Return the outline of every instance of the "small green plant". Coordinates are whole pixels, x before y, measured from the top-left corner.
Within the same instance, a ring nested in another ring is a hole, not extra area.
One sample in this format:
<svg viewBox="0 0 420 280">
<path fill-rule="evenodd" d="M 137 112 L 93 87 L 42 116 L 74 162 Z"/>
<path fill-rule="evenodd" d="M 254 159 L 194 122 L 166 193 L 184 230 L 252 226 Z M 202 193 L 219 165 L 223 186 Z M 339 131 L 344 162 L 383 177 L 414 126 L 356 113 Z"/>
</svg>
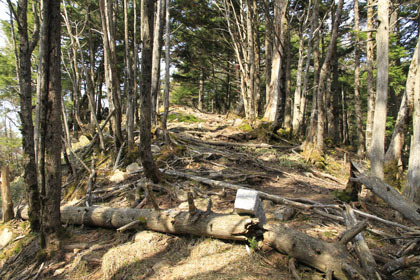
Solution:
<svg viewBox="0 0 420 280">
<path fill-rule="evenodd" d="M 255 251 L 256 249 L 257 251 L 258 246 L 258 242 L 255 237 L 254 235 L 252 238 L 248 238 L 248 242 L 251 249 Z"/>
</svg>

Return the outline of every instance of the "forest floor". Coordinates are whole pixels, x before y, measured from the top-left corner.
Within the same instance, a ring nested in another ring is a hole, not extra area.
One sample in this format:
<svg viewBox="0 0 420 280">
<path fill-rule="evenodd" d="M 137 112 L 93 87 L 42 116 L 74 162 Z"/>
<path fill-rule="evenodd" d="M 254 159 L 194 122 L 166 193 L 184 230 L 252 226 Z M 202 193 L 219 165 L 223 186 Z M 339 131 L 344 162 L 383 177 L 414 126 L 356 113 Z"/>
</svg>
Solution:
<svg viewBox="0 0 420 280">
<path fill-rule="evenodd" d="M 38 238 L 29 232 L 28 223 L 16 220 L 1 226 L 0 231 L 6 230 L 13 232 L 13 240 L 0 250 L 0 279 L 255 279 L 294 279 L 289 269 L 289 257 L 274 250 L 262 249 L 252 241 L 248 242 L 227 241 L 197 236 L 178 236 L 148 231 L 129 230 L 120 233 L 115 230 L 82 226 L 65 225 L 67 236 L 63 241 L 63 251 L 51 259 L 45 259 L 40 252 Z M 170 150 L 158 140 L 154 141 L 153 150 L 157 164 L 161 168 L 235 184 L 288 198 L 297 201 L 314 201 L 324 204 L 343 204 L 334 194 L 344 189 L 349 176 L 348 161 L 351 153 L 339 148 L 329 149 L 322 166 L 314 166 L 299 153 L 298 143 L 278 136 L 274 140 L 261 129 L 252 129 L 240 118 L 199 112 L 193 109 L 184 107 L 174 107 L 170 114 L 169 129 L 176 146 Z M 129 165 L 136 162 L 141 166 L 139 159 L 121 158 L 116 171 L 109 156 L 104 156 L 98 162 L 93 204 L 115 207 L 132 207 L 136 198 L 136 184 L 145 178 L 141 170 Z M 166 176 L 160 185 L 162 190 L 154 193 L 160 209 L 175 208 L 188 209 L 187 192 L 194 192 L 196 207 L 205 210 L 210 198 L 213 212 L 232 213 L 236 191 L 212 187 L 192 180 Z M 316 238 L 333 242 L 346 228 L 342 222 L 318 214 L 311 210 L 297 210 L 267 201 L 262 201 L 269 221 L 282 223 Z M 405 239 L 403 230 L 370 220 L 368 230 L 363 233 L 370 249 L 377 254 L 388 258 L 397 257 L 412 240 Z M 363 190 L 360 197 L 363 202 L 354 206 L 364 211 L 405 225 L 410 225 L 381 201 L 372 201 L 367 191 Z M 78 182 L 66 184 L 63 190 L 63 205 L 85 205 L 87 176 Z M 302 279 L 325 279 L 325 275 L 298 262 L 296 270 Z M 395 279 L 419 279 L 420 269 L 416 267 L 395 273 Z M 151 202 L 146 200 L 140 207 L 153 208 Z M 420 248 L 417 240 L 416 252 L 410 252 L 418 255 Z M 75 147 L 87 145 L 83 143 L 75 143 Z"/>
</svg>

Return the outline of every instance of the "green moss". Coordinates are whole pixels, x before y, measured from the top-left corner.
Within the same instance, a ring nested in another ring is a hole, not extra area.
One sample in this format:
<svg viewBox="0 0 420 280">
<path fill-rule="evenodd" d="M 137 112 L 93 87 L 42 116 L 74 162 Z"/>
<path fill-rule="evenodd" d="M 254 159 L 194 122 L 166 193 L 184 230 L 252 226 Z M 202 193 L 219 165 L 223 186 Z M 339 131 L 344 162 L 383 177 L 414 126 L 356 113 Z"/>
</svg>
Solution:
<svg viewBox="0 0 420 280">
<path fill-rule="evenodd" d="M 252 130 L 252 128 L 249 124 L 244 122 L 243 124 L 242 124 L 238 127 L 241 131 L 246 132 L 248 132 Z"/>
<path fill-rule="evenodd" d="M 179 122 L 192 123 L 204 122 L 204 121 L 192 115 L 190 115 L 179 113 L 172 113 L 168 115 L 168 121 L 171 122 L 175 121 Z"/>
<path fill-rule="evenodd" d="M 337 235 L 332 231 L 326 231 L 322 233 L 322 235 L 330 239 L 332 239 Z"/>
</svg>

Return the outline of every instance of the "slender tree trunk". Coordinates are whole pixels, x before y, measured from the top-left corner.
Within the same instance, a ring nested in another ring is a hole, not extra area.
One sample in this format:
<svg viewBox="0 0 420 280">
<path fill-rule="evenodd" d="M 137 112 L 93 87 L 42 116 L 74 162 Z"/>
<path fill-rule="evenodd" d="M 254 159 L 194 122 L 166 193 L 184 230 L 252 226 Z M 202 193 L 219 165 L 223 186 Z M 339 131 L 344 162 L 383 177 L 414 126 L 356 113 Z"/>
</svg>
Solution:
<svg viewBox="0 0 420 280">
<path fill-rule="evenodd" d="M 142 81 L 143 85 L 141 90 L 140 107 L 141 112 L 140 119 L 140 155 L 146 177 L 155 182 L 159 182 L 160 178 L 160 173 L 154 161 L 151 151 L 151 117 L 152 111 L 151 88 L 151 84 L 153 41 L 153 17 L 154 19 L 153 10 L 153 0 L 143 0 L 142 5 L 143 14 L 142 23 L 142 37 L 143 41 L 142 56 Z"/>
<path fill-rule="evenodd" d="M 157 0 L 156 5 L 156 16 L 154 24 L 153 42 L 152 63 L 152 83 L 151 87 L 152 105 L 152 124 L 156 126 L 157 118 L 158 94 L 159 89 L 160 77 L 160 65 L 162 46 L 162 33 L 163 35 L 162 29 L 164 16 L 163 9 L 164 9 L 163 5 L 165 0 Z"/>
<path fill-rule="evenodd" d="M 357 154 L 360 156 L 364 155 L 365 151 L 365 141 L 363 132 L 362 117 L 361 105 L 360 88 L 360 52 L 359 17 L 359 5 L 358 0 L 354 0 L 354 19 L 355 41 L 355 78 L 354 85 L 356 120 L 356 129 L 358 141 L 358 145 Z"/>
<path fill-rule="evenodd" d="M 312 47 L 315 50 L 314 55 L 314 85 L 318 86 L 316 83 L 319 76 L 319 46 L 320 36 L 318 30 L 315 35 L 315 31 L 319 26 L 319 0 L 314 0 L 313 7 L 310 33 L 309 35 L 307 51 L 306 58 L 306 63 L 304 72 L 305 74 L 303 84 L 302 93 L 302 97 L 300 100 L 300 112 L 301 116 L 299 118 L 301 122 L 296 133 L 297 135 L 303 131 L 304 127 L 304 117 L 306 110 L 306 101 L 307 91 L 309 80 L 309 73 L 310 63 L 312 52 Z M 311 124 L 314 119 L 315 115 L 311 111 Z M 312 106 L 315 106 L 317 102 L 313 102 Z M 315 38 L 315 41 L 312 40 Z M 316 98 L 313 99 L 316 100 Z"/>
<path fill-rule="evenodd" d="M 204 90 L 204 84 L 205 80 L 204 76 L 204 72 L 203 68 L 200 68 L 199 89 L 198 104 L 198 108 L 201 112 L 203 110 L 203 106 Z"/>
<path fill-rule="evenodd" d="M 165 139 L 166 144 L 170 144 L 171 142 L 169 134 L 167 130 L 167 120 L 169 109 L 169 104 L 170 82 L 170 26 L 170 0 L 165 0 L 165 83 L 164 96 L 163 100 L 164 110 L 162 120 L 162 128 Z"/>
<path fill-rule="evenodd" d="M 326 116 L 325 111 L 325 104 L 321 104 L 324 100 L 325 89 L 325 85 L 326 79 L 329 73 L 330 66 L 331 60 L 334 50 L 338 36 L 338 28 L 341 22 L 341 14 L 344 3 L 344 0 L 340 0 L 336 11 L 334 25 L 333 23 L 331 38 L 324 61 L 322 65 L 320 73 L 319 84 L 317 93 L 318 105 L 317 131 L 316 145 L 318 150 L 322 153 L 325 147 L 324 141 L 325 127 Z"/>
<path fill-rule="evenodd" d="M 296 137 L 302 123 L 302 119 L 300 119 L 304 116 L 300 113 L 303 108 L 301 108 L 301 98 L 303 98 L 302 93 L 302 77 L 303 71 L 304 53 L 304 49 L 303 28 L 303 24 L 301 23 L 299 34 L 299 52 L 298 50 L 299 55 L 297 68 L 296 81 L 296 86 L 294 94 L 293 111 L 292 127 L 293 133 Z"/>
<path fill-rule="evenodd" d="M 113 19 L 113 5 L 107 0 L 100 0 L 99 4 L 101 15 L 103 36 L 102 34 L 104 49 L 104 64 L 105 78 L 108 96 L 110 111 L 114 111 L 112 119 L 115 138 L 114 147 L 117 153 L 123 141 L 121 126 L 121 120 L 122 116 L 121 112 L 120 93 L 120 88 L 118 75 L 116 66 L 117 66 L 115 35 L 115 23 Z"/>
<path fill-rule="evenodd" d="M 138 54 L 130 51 L 129 30 L 128 15 L 128 11 L 127 0 L 124 0 L 124 23 L 125 57 L 125 69 L 126 73 L 125 78 L 125 83 L 124 90 L 126 94 L 127 98 L 126 125 L 127 136 L 128 144 L 128 151 L 133 151 L 135 146 L 134 139 L 134 108 L 133 99 L 134 91 L 133 83 L 134 85 L 133 63 L 132 56 Z M 136 18 L 136 14 L 134 11 L 134 18 Z M 136 1 L 133 1 L 134 6 Z"/>
<path fill-rule="evenodd" d="M 53 145 L 53 143 L 61 143 L 62 137 L 61 108 L 61 68 L 60 70 L 61 56 L 60 49 L 61 27 L 60 0 L 42 0 L 42 16 L 41 39 L 40 43 L 44 46 L 45 52 L 42 59 L 41 90 L 43 97 L 43 107 L 41 143 L 43 161 L 41 161 L 41 172 L 42 176 L 41 193 L 41 208 L 42 226 L 41 245 L 48 250 L 57 250 L 59 243 L 56 242 L 61 231 L 60 212 L 61 190 L 61 151 L 62 145 Z"/>
<path fill-rule="evenodd" d="M 13 202 L 11 197 L 10 180 L 10 174 L 9 167 L 7 166 L 2 166 L 1 169 L 1 183 L 2 205 L 2 222 L 5 223 L 13 219 L 14 217 Z"/>
<path fill-rule="evenodd" d="M 317 119 L 318 110 L 318 105 L 317 90 L 319 86 L 320 59 L 320 49 L 319 45 L 321 40 L 320 39 L 320 32 L 317 32 L 314 37 L 314 49 L 313 53 L 314 67 L 313 93 L 312 98 L 312 104 L 311 113 L 309 121 L 309 126 L 306 134 L 306 138 L 302 145 L 304 150 L 313 150 L 313 144 L 316 143 Z M 304 117 L 306 110 L 306 92 L 301 100 L 301 106 Z M 302 118 L 302 123 L 299 129 L 303 130 L 304 126 L 304 121 Z M 308 79 L 308 71 L 305 74 L 305 79 Z"/>
<path fill-rule="evenodd" d="M 366 132 L 366 144 L 367 154 L 370 154 L 371 141 L 372 137 L 374 110 L 375 105 L 374 72 L 374 44 L 375 44 L 373 36 L 374 26 L 374 0 L 368 0 L 367 23 L 367 49 L 366 53 L 367 67 L 367 81 L 368 103 L 367 113 Z"/>
<path fill-rule="evenodd" d="M 290 24 L 291 23 L 287 22 L 287 27 L 285 43 L 286 52 L 285 57 L 286 55 L 285 77 L 285 97 L 284 120 L 284 127 L 286 130 L 290 130 L 292 126 L 292 117 L 291 113 L 292 108 L 291 95 L 291 72 L 290 74 L 291 68 L 291 56 L 290 29 Z"/>
<path fill-rule="evenodd" d="M 418 40 L 417 47 L 418 50 L 417 55 L 417 68 L 414 96 L 414 102 L 413 125 L 413 133 L 410 150 L 409 164 L 408 169 L 406 185 L 403 194 L 406 197 L 410 200 L 420 205 L 420 71 L 419 67 L 420 63 L 420 40 Z"/>
<path fill-rule="evenodd" d="M 17 4 L 17 13 L 19 44 L 19 56 L 17 60 L 19 64 L 17 75 L 18 74 L 20 98 L 20 117 L 22 125 L 22 143 L 24 155 L 24 178 L 27 195 L 29 218 L 31 229 L 36 232 L 40 230 L 40 211 L 41 207 L 37 179 L 37 160 L 35 152 L 34 129 L 32 115 L 32 97 L 31 74 L 31 55 L 39 39 L 39 22 L 36 9 L 34 12 L 34 21 L 35 19 L 34 33 L 30 42 L 28 36 L 27 13 L 27 0 L 19 0 Z M 10 2 L 9 1 L 10 8 L 13 9 Z"/>
<path fill-rule="evenodd" d="M 370 151 L 371 169 L 372 174 L 381 179 L 383 179 L 384 175 L 383 170 L 384 158 L 385 130 L 387 110 L 388 80 L 388 60 L 389 24 L 388 20 L 389 14 L 389 0 L 378 0 L 378 18 L 379 24 L 376 37 L 377 47 L 377 66 L 378 70 L 377 77 L 377 91 L 375 103 L 374 121 L 371 147 Z"/>
<path fill-rule="evenodd" d="M 265 39 L 265 63 L 266 67 L 265 70 L 266 86 L 265 103 L 264 107 L 267 108 L 270 97 L 270 82 L 272 69 L 273 51 L 273 40 L 272 36 L 273 32 L 273 26 L 269 9 L 269 5 L 266 5 L 265 10 L 265 17 L 266 27 L 264 39 Z"/>
</svg>

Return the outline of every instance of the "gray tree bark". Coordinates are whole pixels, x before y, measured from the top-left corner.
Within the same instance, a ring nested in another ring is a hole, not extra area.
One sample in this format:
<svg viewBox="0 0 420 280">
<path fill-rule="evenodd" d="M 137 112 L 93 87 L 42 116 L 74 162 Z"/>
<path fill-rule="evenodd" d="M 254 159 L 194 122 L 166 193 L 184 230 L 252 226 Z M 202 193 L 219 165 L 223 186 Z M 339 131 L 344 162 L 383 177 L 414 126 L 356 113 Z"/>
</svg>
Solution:
<svg viewBox="0 0 420 280">
<path fill-rule="evenodd" d="M 354 88 L 355 100 L 356 122 L 356 129 L 358 140 L 358 145 L 357 154 L 360 156 L 364 155 L 365 151 L 365 140 L 363 132 L 362 115 L 361 107 L 360 86 L 360 45 L 359 22 L 359 5 L 358 0 L 354 0 L 354 21 L 355 43 L 355 54 L 354 52 L 355 59 L 355 75 Z"/>
<path fill-rule="evenodd" d="M 160 179 L 160 173 L 156 165 L 151 152 L 151 117 L 152 111 L 151 88 L 152 59 L 153 43 L 153 20 L 154 16 L 153 11 L 154 0 L 143 0 L 142 5 L 143 16 L 142 21 L 142 37 L 143 41 L 142 56 L 142 80 L 143 84 L 141 92 L 140 105 L 141 114 L 140 117 L 140 155 L 143 167 L 144 167 L 146 177 L 157 183 Z"/>
<path fill-rule="evenodd" d="M 373 123 L 374 111 L 375 103 L 374 74 L 373 76 L 374 68 L 374 45 L 375 43 L 373 38 L 374 24 L 374 0 L 368 0 L 367 23 L 367 42 L 366 44 L 367 48 L 366 52 L 367 68 L 367 80 L 368 102 L 366 130 L 366 144 L 367 154 L 370 154 L 371 141 L 372 137 Z"/>
<path fill-rule="evenodd" d="M 41 127 L 41 167 L 41 215 L 42 219 L 41 232 L 41 245 L 48 250 L 57 250 L 57 239 L 61 231 L 60 212 L 61 190 L 61 149 L 62 145 L 56 145 L 62 141 L 61 105 L 61 69 L 60 65 L 61 61 L 61 26 L 60 1 L 54 0 L 42 0 L 42 20 L 40 44 L 43 45 L 45 52 L 42 58 L 41 86 L 43 111 Z"/>
<path fill-rule="evenodd" d="M 420 63 L 420 38 L 416 46 L 419 50 L 417 53 L 417 68 L 414 98 L 413 128 L 413 133 L 410 150 L 409 164 L 408 168 L 407 179 L 406 185 L 403 193 L 409 200 L 414 202 L 420 205 L 420 71 L 419 67 Z"/>
<path fill-rule="evenodd" d="M 13 219 L 14 217 L 13 202 L 11 197 L 10 180 L 10 174 L 9 167 L 7 166 L 2 166 L 1 169 L 1 183 L 2 205 L 2 222 L 5 223 Z"/>
<path fill-rule="evenodd" d="M 164 18 L 164 0 L 158 0 L 156 3 L 156 15 L 154 25 L 153 43 L 152 62 L 152 79 L 151 91 L 152 101 L 152 124 L 155 125 L 157 124 L 158 97 L 160 86 L 160 68 L 162 45 L 163 28 Z"/>
<path fill-rule="evenodd" d="M 378 0 L 378 18 L 379 24 L 376 37 L 377 49 L 377 91 L 375 103 L 373 130 L 371 147 L 370 151 L 371 173 L 381 179 L 384 177 L 383 168 L 384 160 L 385 130 L 387 110 L 388 80 L 388 67 L 389 19 L 388 21 L 389 13 L 389 0 Z"/>
</svg>

